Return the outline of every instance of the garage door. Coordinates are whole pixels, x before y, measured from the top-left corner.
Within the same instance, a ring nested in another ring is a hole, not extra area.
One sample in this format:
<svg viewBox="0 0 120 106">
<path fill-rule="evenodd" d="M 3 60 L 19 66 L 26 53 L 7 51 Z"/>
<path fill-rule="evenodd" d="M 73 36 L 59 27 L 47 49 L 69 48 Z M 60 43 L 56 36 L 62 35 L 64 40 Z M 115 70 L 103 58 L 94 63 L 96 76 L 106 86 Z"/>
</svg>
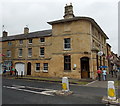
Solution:
<svg viewBox="0 0 120 106">
<path fill-rule="evenodd" d="M 15 67 L 18 72 L 18 75 L 21 75 L 22 72 L 24 76 L 25 72 L 24 74 L 25 68 L 25 64 L 23 63 L 17 63 L 16 62 Z"/>
</svg>

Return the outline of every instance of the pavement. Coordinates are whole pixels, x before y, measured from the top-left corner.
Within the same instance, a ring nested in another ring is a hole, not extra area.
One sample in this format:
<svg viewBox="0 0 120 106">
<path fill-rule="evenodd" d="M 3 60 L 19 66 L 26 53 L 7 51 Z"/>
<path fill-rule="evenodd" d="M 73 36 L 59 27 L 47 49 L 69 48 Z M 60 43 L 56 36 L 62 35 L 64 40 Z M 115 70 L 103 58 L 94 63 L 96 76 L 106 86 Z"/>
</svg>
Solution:
<svg viewBox="0 0 120 106">
<path fill-rule="evenodd" d="M 15 77 L 17 76 L 13 76 L 7 75 L 8 76 L 3 76 L 3 77 L 11 79 L 18 79 L 31 80 L 43 81 L 48 82 L 53 82 L 62 83 L 62 78 L 57 78 L 49 77 L 45 77 L 31 76 L 24 76 L 20 77 L 22 76 Z M 91 79 L 74 79 L 68 78 L 70 84 L 76 84 L 81 85 L 85 85 L 95 80 Z"/>
<path fill-rule="evenodd" d="M 113 78 L 109 73 L 107 76 L 107 80 L 105 81 L 102 80 L 102 75 L 101 77 L 101 81 L 90 79 L 91 78 L 85 79 L 74 79 L 68 78 L 70 84 L 82 85 L 90 87 L 96 87 L 103 88 L 107 88 L 108 81 L 116 81 L 119 79 L 114 76 Z M 57 78 L 49 77 L 45 77 L 31 76 L 21 76 L 23 77 L 19 76 L 19 77 L 7 75 L 8 76 L 4 76 L 4 77 L 12 79 L 18 79 L 33 80 L 44 81 L 49 82 L 53 82 L 62 83 L 62 78 Z"/>
<path fill-rule="evenodd" d="M 107 75 L 107 80 L 105 81 L 103 81 L 101 77 L 101 81 L 96 80 L 90 83 L 86 84 L 86 86 L 93 87 L 107 88 L 108 86 L 108 81 L 117 81 L 119 79 L 114 76 L 113 77 L 109 74 Z"/>
</svg>

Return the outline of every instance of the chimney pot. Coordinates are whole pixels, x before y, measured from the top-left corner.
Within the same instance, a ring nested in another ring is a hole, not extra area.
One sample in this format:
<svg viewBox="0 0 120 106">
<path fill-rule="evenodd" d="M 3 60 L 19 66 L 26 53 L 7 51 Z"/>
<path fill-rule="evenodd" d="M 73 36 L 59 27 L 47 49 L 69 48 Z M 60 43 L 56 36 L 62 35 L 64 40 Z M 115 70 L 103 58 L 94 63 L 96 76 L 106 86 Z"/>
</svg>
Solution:
<svg viewBox="0 0 120 106">
<path fill-rule="evenodd" d="M 65 15 L 63 17 L 66 19 L 73 18 L 74 16 L 73 11 L 73 7 L 71 2 L 70 5 L 66 5 L 65 8 Z"/>
<path fill-rule="evenodd" d="M 7 37 L 8 33 L 7 31 L 3 31 L 3 37 Z"/>
<path fill-rule="evenodd" d="M 28 27 L 24 27 L 24 34 L 28 34 L 29 32 L 29 28 Z"/>
</svg>

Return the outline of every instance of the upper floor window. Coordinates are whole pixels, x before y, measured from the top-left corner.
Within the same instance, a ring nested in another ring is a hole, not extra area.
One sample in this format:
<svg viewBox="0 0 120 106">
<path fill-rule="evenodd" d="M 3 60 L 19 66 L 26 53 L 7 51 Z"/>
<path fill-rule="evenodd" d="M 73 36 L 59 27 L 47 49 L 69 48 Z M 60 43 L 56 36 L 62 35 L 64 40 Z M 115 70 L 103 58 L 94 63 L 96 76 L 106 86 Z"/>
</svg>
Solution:
<svg viewBox="0 0 120 106">
<path fill-rule="evenodd" d="M 44 58 L 44 47 L 41 47 L 40 50 L 40 56 L 43 56 Z"/>
<path fill-rule="evenodd" d="M 68 50 L 71 49 L 71 43 L 70 38 L 65 38 L 64 41 L 64 49 Z"/>
<path fill-rule="evenodd" d="M 64 56 L 64 70 L 71 70 L 71 56 L 69 54 L 68 56 Z"/>
<path fill-rule="evenodd" d="M 32 48 L 28 48 L 28 57 L 31 57 L 32 55 Z"/>
<path fill-rule="evenodd" d="M 29 39 L 29 44 L 32 44 L 32 39 Z"/>
<path fill-rule="evenodd" d="M 45 38 L 40 38 L 40 42 L 43 43 L 45 42 Z"/>
<path fill-rule="evenodd" d="M 36 63 L 36 71 L 40 71 L 40 63 Z"/>
<path fill-rule="evenodd" d="M 22 57 L 22 49 L 19 49 L 19 57 Z"/>
<path fill-rule="evenodd" d="M 19 44 L 22 45 L 23 44 L 23 40 L 19 40 Z"/>
<path fill-rule="evenodd" d="M 7 50 L 7 57 L 11 57 L 11 51 L 9 50 Z"/>
<path fill-rule="evenodd" d="M 8 41 L 8 45 L 12 45 L 11 41 Z"/>
</svg>

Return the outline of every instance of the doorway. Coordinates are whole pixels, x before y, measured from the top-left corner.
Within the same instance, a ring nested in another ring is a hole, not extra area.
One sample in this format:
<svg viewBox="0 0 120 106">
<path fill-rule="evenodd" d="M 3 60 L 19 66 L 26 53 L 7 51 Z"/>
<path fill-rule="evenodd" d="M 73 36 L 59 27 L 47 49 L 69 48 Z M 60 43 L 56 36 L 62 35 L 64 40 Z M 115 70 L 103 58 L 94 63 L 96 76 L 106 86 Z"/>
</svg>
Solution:
<svg viewBox="0 0 120 106">
<path fill-rule="evenodd" d="M 27 75 L 31 75 L 31 63 L 29 61 L 27 64 Z"/>
<path fill-rule="evenodd" d="M 90 78 L 89 63 L 89 58 L 87 57 L 83 57 L 80 59 L 81 63 L 81 78 Z"/>
</svg>

